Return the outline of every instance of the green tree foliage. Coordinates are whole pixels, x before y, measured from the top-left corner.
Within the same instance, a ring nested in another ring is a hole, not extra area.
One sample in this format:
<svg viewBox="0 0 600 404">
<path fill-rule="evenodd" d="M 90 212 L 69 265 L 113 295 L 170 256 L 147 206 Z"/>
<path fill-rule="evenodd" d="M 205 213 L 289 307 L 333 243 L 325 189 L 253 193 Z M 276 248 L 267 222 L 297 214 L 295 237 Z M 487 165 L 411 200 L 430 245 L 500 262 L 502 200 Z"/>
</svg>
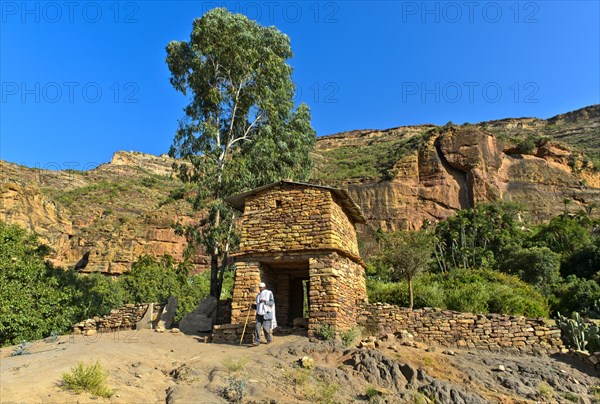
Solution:
<svg viewBox="0 0 600 404">
<path fill-rule="evenodd" d="M 407 281 L 409 290 L 409 308 L 413 308 L 414 298 L 412 281 L 414 277 L 426 269 L 432 256 L 433 247 L 431 234 L 423 230 L 411 232 L 398 230 L 394 232 L 380 234 L 382 247 L 378 259 L 383 265 L 388 268 L 389 277 L 391 281 L 398 281 L 402 279 Z"/>
<path fill-rule="evenodd" d="M 572 254 L 581 249 L 591 244 L 592 241 L 589 228 L 590 222 L 583 211 L 580 215 L 573 217 L 566 214 L 561 215 L 554 218 L 547 224 L 540 226 L 537 233 L 532 239 L 532 243 L 545 246 L 555 252 L 565 256 Z"/>
<path fill-rule="evenodd" d="M 600 279 L 600 237 L 596 237 L 595 244 L 591 244 L 584 246 L 564 259 L 561 269 L 562 276 L 576 275 L 577 277 L 589 279 L 593 278 Z"/>
<path fill-rule="evenodd" d="M 525 233 L 522 228 L 523 224 L 520 218 L 522 213 L 519 206 L 511 203 L 499 203 L 497 204 L 484 204 L 478 205 L 474 208 L 460 211 L 453 217 L 438 223 L 435 229 L 435 255 L 440 271 L 444 272 L 459 268 L 493 268 L 513 250 L 521 245 L 525 237 Z"/>
<path fill-rule="evenodd" d="M 85 276 L 75 276 L 72 282 L 78 285 L 78 289 L 82 292 L 76 303 L 83 309 L 82 318 L 85 319 L 97 316 L 102 316 L 108 314 L 111 309 L 120 307 L 129 302 L 128 295 L 121 282 L 114 280 L 110 277 L 97 273 L 93 273 Z"/>
<path fill-rule="evenodd" d="M 38 243 L 36 237 L 15 225 L 9 226 L 0 221 L 0 345 L 11 344 L 24 340 L 38 339 L 54 333 L 59 333 L 65 330 L 75 322 L 82 313 L 81 308 L 74 303 L 81 294 L 72 283 L 73 272 L 65 272 L 46 264 L 43 258 L 48 251 Z"/>
<path fill-rule="evenodd" d="M 292 69 L 287 61 L 292 55 L 289 38 L 273 27 L 264 27 L 240 14 L 233 14 L 222 8 L 215 8 L 194 21 L 190 41 L 173 41 L 168 44 L 166 61 L 171 72 L 171 83 L 177 91 L 190 96 L 190 103 L 185 108 L 185 117 L 181 120 L 170 154 L 192 163 L 179 165 L 182 180 L 197 184 L 199 191 L 198 206 L 209 208 L 208 218 L 196 229 L 188 231 L 188 239 L 204 246 L 211 260 L 211 295 L 219 297 L 229 252 L 235 245 L 233 234 L 233 212 L 222 203 L 223 197 L 280 179 L 307 180 L 312 164 L 310 154 L 315 142 L 315 133 L 310 124 L 310 113 L 307 105 L 293 106 L 294 85 L 291 78 Z"/>
<path fill-rule="evenodd" d="M 512 253 L 503 261 L 499 263 L 500 269 L 504 272 L 516 275 L 526 282 L 530 284 L 547 296 L 551 294 L 554 287 L 562 280 L 560 274 L 560 254 L 554 252 L 547 247 L 532 247 L 520 249 Z"/>
<path fill-rule="evenodd" d="M 593 310 L 594 302 L 600 298 L 600 221 L 591 219 L 588 211 L 582 210 L 575 214 L 564 212 L 546 224 L 533 226 L 524 221 L 518 205 L 500 203 L 480 205 L 472 209 L 461 211 L 453 217 L 438 223 L 434 230 L 434 256 L 438 274 L 447 278 L 434 280 L 427 278 L 429 283 L 423 284 L 428 274 L 417 277 L 415 283 L 415 307 L 432 305 L 466 311 L 483 312 L 487 311 L 523 314 L 547 313 L 549 308 L 552 313 L 560 312 L 569 314 L 575 311 L 586 312 Z M 409 285 L 405 283 L 388 283 L 400 278 L 391 276 L 390 267 L 382 264 L 380 256 L 372 254 L 376 258 L 369 261 L 367 268 L 369 280 L 370 295 L 374 300 L 410 305 Z M 516 284 L 510 280 L 516 277 L 527 283 L 529 289 L 523 289 L 523 284 Z M 490 279 L 488 274 L 497 274 L 497 279 Z M 471 273 L 476 274 L 474 280 L 467 277 Z"/>
<path fill-rule="evenodd" d="M 178 295 L 180 284 L 184 283 L 187 274 L 183 270 L 178 270 L 173 259 L 169 256 L 164 256 L 158 260 L 150 256 L 141 256 L 132 266 L 131 271 L 120 279 L 127 295 L 127 299 L 133 303 L 160 302 L 164 302 L 172 295 Z"/>
<path fill-rule="evenodd" d="M 553 311 L 558 311 L 562 313 L 582 312 L 594 306 L 595 301 L 600 299 L 600 286 L 597 281 L 590 279 L 585 279 L 579 278 L 574 275 L 569 275 L 562 283 L 557 286 L 553 292 L 555 297 L 556 301 L 553 307 Z"/>
<path fill-rule="evenodd" d="M 48 249 L 39 244 L 35 236 L 16 226 L 9 226 L 0 221 L 0 345 L 12 344 L 25 340 L 32 340 L 67 332 L 72 325 L 84 319 L 104 315 L 126 303 L 164 302 L 172 295 L 177 296 L 179 301 L 175 322 L 194 309 L 198 303 L 208 295 L 210 287 L 210 272 L 188 276 L 190 268 L 188 263 L 176 263 L 169 255 L 158 259 L 144 255 L 134 264 L 130 273 L 121 276 L 116 280 L 98 273 L 86 275 L 76 273 L 72 270 L 57 269 L 43 261 Z M 222 298 L 228 298 L 234 281 L 230 272 L 225 278 Z"/>
</svg>

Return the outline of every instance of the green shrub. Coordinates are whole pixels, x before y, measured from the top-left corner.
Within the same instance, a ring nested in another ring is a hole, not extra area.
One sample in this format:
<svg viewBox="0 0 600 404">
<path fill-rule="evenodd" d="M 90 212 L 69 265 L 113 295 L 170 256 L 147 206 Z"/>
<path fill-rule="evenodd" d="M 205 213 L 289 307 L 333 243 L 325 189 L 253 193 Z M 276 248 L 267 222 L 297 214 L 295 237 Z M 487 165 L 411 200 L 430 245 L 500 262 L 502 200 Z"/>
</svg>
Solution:
<svg viewBox="0 0 600 404">
<path fill-rule="evenodd" d="M 317 330 L 317 337 L 323 340 L 327 341 L 331 341 L 334 339 L 335 335 L 335 329 L 332 325 L 328 324 L 322 324 Z"/>
<path fill-rule="evenodd" d="M 460 285 L 447 291 L 446 300 L 447 307 L 453 310 L 462 312 L 479 313 L 489 313 L 489 303 L 490 295 L 488 289 L 488 285 L 481 282 L 474 282 Z"/>
<path fill-rule="evenodd" d="M 340 333 L 340 337 L 342 341 L 343 347 L 347 348 L 351 347 L 356 339 L 358 338 L 360 333 L 358 329 L 357 328 L 353 328 L 346 331 Z"/>
<path fill-rule="evenodd" d="M 234 403 L 242 403 L 244 398 L 247 381 L 245 378 L 230 376 L 227 380 L 227 385 L 223 388 L 221 393 L 224 398 L 228 401 Z"/>
<path fill-rule="evenodd" d="M 93 273 L 80 278 L 81 286 L 85 292 L 81 298 L 81 303 L 83 310 L 82 318 L 90 318 L 96 316 L 102 316 L 108 314 L 111 309 L 117 308 L 128 302 L 126 289 L 125 291 L 122 281 L 115 280 L 99 273 Z"/>
<path fill-rule="evenodd" d="M 547 301 L 535 288 L 516 277 L 491 270 L 456 270 L 443 274 L 435 274 L 427 273 L 415 278 L 415 308 L 430 307 L 477 313 L 498 313 L 520 315 L 531 317 L 547 317 L 549 313 Z M 367 280 L 368 301 L 388 303 L 406 307 L 408 302 L 407 282 L 390 283 L 374 280 Z"/>
<path fill-rule="evenodd" d="M 386 282 L 378 280 L 367 279 L 367 289 L 369 301 L 373 303 L 378 302 L 393 304 L 401 306 L 408 306 L 408 286 L 406 282 Z M 416 299 L 419 299 L 420 294 L 416 291 Z M 415 307 L 421 307 L 416 302 Z"/>
<path fill-rule="evenodd" d="M 589 279 L 581 279 L 574 275 L 569 275 L 564 281 L 555 288 L 554 293 L 556 299 L 552 308 L 554 312 L 560 312 L 569 315 L 574 312 L 580 312 L 585 310 L 593 305 L 595 301 L 600 299 L 600 285 L 595 280 Z"/>
<path fill-rule="evenodd" d="M 106 385 L 106 381 L 107 375 L 98 361 L 94 364 L 86 365 L 84 363 L 80 362 L 72 368 L 70 373 L 63 373 L 61 379 L 63 389 L 79 394 L 83 392 L 88 392 L 95 396 L 109 398 L 115 393 Z"/>
<path fill-rule="evenodd" d="M 70 326 L 81 319 L 82 309 L 78 303 L 84 293 L 77 282 L 78 277 L 74 272 L 57 269 L 43 261 L 48 249 L 38 243 L 36 237 L 15 225 L 9 226 L 0 221 L 0 345 L 10 345 L 24 340 L 28 341 L 67 331 Z"/>
<path fill-rule="evenodd" d="M 142 256 L 132 266 L 131 270 L 122 280 L 124 288 L 127 294 L 127 298 L 130 303 L 163 302 L 167 300 L 169 296 L 178 294 L 181 279 L 178 279 L 180 275 L 175 270 L 175 262 L 169 256 L 165 256 L 158 260 L 150 256 Z"/>
</svg>

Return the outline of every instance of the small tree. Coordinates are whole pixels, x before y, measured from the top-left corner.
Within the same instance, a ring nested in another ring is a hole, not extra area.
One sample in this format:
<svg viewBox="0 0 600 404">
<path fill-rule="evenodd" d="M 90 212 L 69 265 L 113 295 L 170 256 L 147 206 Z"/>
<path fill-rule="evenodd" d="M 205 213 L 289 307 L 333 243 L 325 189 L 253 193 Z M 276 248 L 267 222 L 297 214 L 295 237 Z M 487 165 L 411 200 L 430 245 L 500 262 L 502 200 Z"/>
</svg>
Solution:
<svg viewBox="0 0 600 404">
<path fill-rule="evenodd" d="M 294 85 L 291 78 L 292 69 L 286 62 L 292 55 L 289 38 L 273 27 L 264 27 L 240 14 L 233 14 L 223 8 L 215 8 L 194 21 L 190 41 L 173 41 L 168 44 L 166 61 L 172 75 L 170 80 L 175 89 L 190 97 L 190 103 L 185 108 L 185 118 L 181 120 L 170 152 L 171 156 L 186 159 L 187 163 L 179 166 L 181 178 L 198 186 L 198 198 L 196 207 L 208 209 L 207 217 L 195 229 L 188 229 L 188 239 L 204 246 L 211 262 L 211 296 L 219 298 L 229 252 L 235 246 L 234 213 L 222 200 L 227 196 L 281 179 L 307 180 L 312 166 L 310 155 L 315 143 L 315 133 L 310 124 L 310 112 L 306 105 L 294 106 Z"/>
<path fill-rule="evenodd" d="M 390 280 L 397 281 L 404 279 L 408 282 L 409 290 L 409 308 L 413 309 L 414 299 L 413 287 L 412 282 L 415 276 L 424 271 L 427 267 L 431 259 L 433 248 L 432 235 L 424 230 L 416 231 L 398 231 L 381 234 L 382 249 L 379 255 L 379 259 L 381 263 L 389 268 Z"/>
</svg>

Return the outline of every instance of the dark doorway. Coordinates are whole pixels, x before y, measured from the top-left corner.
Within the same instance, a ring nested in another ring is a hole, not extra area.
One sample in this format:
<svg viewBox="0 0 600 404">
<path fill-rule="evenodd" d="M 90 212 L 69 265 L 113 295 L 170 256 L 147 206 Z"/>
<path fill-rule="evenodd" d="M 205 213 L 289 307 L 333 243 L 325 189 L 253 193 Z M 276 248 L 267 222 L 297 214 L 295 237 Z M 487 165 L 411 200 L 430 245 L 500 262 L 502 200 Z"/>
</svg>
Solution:
<svg viewBox="0 0 600 404">
<path fill-rule="evenodd" d="M 290 280 L 290 303 L 289 320 L 291 323 L 294 319 L 299 318 L 308 317 L 309 307 L 308 293 L 309 287 L 309 279 L 306 277 L 292 277 Z"/>
</svg>

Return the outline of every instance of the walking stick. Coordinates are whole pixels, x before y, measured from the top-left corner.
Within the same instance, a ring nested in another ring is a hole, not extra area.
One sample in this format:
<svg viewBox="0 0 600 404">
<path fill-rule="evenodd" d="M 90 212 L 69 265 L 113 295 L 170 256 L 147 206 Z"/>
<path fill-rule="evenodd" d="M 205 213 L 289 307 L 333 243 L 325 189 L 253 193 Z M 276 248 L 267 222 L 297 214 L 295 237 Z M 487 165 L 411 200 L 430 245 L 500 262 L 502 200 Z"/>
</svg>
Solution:
<svg viewBox="0 0 600 404">
<path fill-rule="evenodd" d="M 247 316 L 245 322 L 245 323 L 242 334 L 240 341 L 240 347 L 242 344 L 243 340 L 247 326 L 249 318 L 249 314 L 251 310 L 251 305 L 247 312 Z"/>
</svg>

